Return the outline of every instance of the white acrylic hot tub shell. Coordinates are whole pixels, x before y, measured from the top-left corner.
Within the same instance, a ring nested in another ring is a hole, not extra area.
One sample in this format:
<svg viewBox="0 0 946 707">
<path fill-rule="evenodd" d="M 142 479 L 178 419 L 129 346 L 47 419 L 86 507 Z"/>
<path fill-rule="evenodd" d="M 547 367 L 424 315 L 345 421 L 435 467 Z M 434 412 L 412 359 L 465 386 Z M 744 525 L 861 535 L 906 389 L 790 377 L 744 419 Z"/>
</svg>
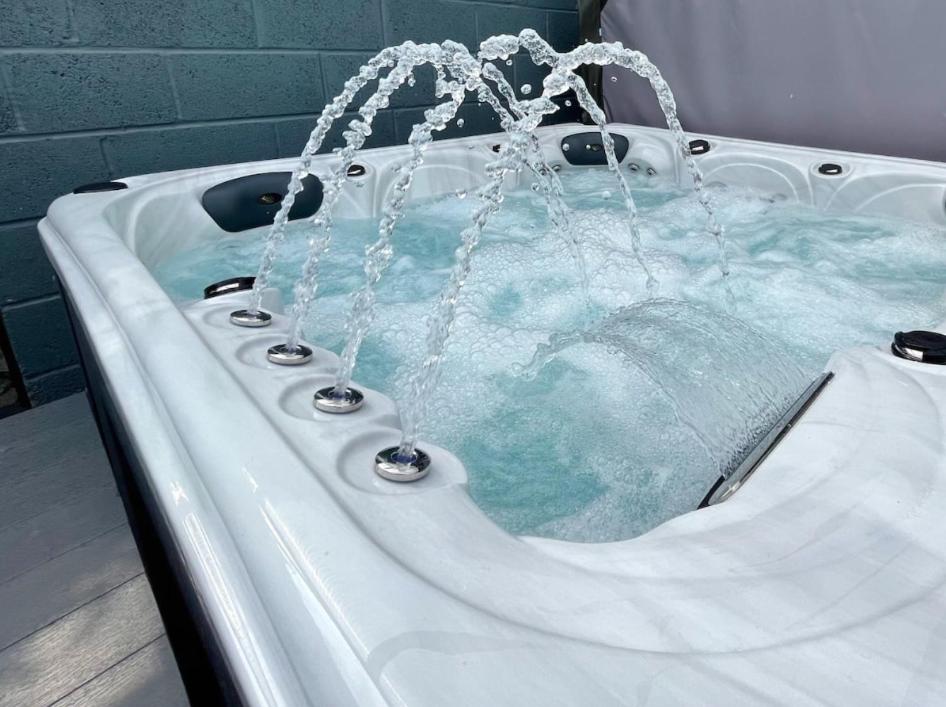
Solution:
<svg viewBox="0 0 946 707">
<path fill-rule="evenodd" d="M 589 545 L 512 537 L 493 525 L 467 496 L 463 466 L 447 452 L 425 443 L 434 460 L 430 477 L 413 485 L 392 485 L 373 476 L 372 456 L 397 438 L 395 407 L 376 393 L 356 416 L 328 417 L 311 409 L 311 393 L 331 381 L 334 356 L 320 349 L 312 365 L 290 370 L 267 364 L 262 354 L 286 325 L 282 316 L 267 330 L 238 330 L 225 320 L 246 295 L 225 296 L 178 309 L 155 282 L 146 267 L 199 240 L 221 235 L 198 206 L 202 190 L 238 175 L 291 168 L 287 160 L 131 178 L 125 191 L 62 197 L 39 227 L 148 476 L 148 482 L 245 700 L 251 704 L 566 705 L 655 704 L 933 704 L 946 702 L 946 487 L 944 483 L 946 370 L 896 359 L 879 346 L 838 353 L 827 366 L 837 377 L 746 485 L 726 503 L 679 517 L 630 542 Z M 714 148 L 700 159 L 708 180 L 759 186 L 818 206 L 906 216 L 943 225 L 944 165 L 709 138 Z M 438 143 L 428 154 L 429 170 L 418 176 L 417 193 L 442 193 L 475 185 L 497 136 Z M 339 214 L 376 214 L 402 147 L 365 152 L 366 188 L 348 188 Z M 664 132 L 617 124 L 633 143 L 626 159 L 680 177 L 683 171 Z M 559 140 L 585 127 L 563 126 L 539 131 L 550 161 L 564 163 Z M 823 177 L 814 168 L 825 160 L 843 164 L 844 177 Z M 315 170 L 328 170 L 329 156 Z"/>
</svg>

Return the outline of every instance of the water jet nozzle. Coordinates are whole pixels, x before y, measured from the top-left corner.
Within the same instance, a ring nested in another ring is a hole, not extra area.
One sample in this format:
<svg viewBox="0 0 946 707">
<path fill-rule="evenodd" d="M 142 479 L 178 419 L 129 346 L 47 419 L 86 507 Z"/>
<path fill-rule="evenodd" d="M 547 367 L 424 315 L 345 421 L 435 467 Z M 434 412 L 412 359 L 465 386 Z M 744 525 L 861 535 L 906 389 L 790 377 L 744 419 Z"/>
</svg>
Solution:
<svg viewBox="0 0 946 707">
<path fill-rule="evenodd" d="M 364 402 L 364 394 L 354 388 L 346 388 L 343 394 L 336 393 L 334 385 L 318 390 L 315 394 L 313 401 L 314 406 L 320 411 L 333 414 L 344 414 L 353 412 L 361 408 Z"/>
<path fill-rule="evenodd" d="M 378 475 L 387 480 L 395 482 L 410 482 L 418 480 L 426 476 L 429 472 L 430 458 L 423 450 L 417 449 L 407 458 L 403 458 L 397 445 L 380 451 L 375 458 L 375 470 Z"/>
<path fill-rule="evenodd" d="M 272 315 L 264 311 L 260 310 L 254 312 L 244 309 L 231 312 L 229 319 L 232 324 L 243 327 L 252 328 L 257 328 L 270 325 L 272 320 Z"/>
<path fill-rule="evenodd" d="M 311 360 L 313 353 L 309 347 L 299 344 L 293 347 L 286 343 L 271 346 L 267 351 L 267 358 L 271 363 L 288 366 L 304 364 Z"/>
</svg>

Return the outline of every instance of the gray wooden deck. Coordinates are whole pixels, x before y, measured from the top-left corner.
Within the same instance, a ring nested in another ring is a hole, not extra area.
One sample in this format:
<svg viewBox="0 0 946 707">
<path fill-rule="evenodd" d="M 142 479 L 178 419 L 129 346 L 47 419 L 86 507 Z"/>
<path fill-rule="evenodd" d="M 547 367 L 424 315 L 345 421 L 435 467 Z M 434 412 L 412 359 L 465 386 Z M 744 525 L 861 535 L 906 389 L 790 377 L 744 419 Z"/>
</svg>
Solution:
<svg viewBox="0 0 946 707">
<path fill-rule="evenodd" d="M 174 707 L 188 702 L 84 395 L 77 395 L 0 421 L 0 707 L 39 705 L 113 705 Z"/>
</svg>

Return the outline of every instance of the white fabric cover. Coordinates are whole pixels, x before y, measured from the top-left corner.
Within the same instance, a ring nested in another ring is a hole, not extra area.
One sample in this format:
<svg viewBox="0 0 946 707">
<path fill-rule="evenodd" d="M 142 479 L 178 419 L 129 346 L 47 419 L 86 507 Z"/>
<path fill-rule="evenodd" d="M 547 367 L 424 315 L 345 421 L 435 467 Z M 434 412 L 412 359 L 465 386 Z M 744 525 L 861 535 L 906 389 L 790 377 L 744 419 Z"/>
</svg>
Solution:
<svg viewBox="0 0 946 707">
<path fill-rule="evenodd" d="M 827 148 L 946 161 L 946 0 L 609 0 L 602 13 L 602 37 L 644 52 L 655 62 L 674 90 L 684 127 L 690 131 Z M 646 82 L 621 70 L 605 68 L 604 91 L 609 120 L 663 127 L 664 119 Z"/>
</svg>

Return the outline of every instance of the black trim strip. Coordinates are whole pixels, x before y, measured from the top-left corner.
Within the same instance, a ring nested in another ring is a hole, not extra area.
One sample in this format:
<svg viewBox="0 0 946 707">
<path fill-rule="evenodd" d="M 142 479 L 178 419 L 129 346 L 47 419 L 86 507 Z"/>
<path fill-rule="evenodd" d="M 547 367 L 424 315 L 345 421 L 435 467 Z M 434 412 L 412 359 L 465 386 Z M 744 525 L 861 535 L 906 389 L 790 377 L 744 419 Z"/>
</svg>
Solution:
<svg viewBox="0 0 946 707">
<path fill-rule="evenodd" d="M 129 187 L 126 183 L 118 181 L 107 181 L 103 182 L 97 182 L 85 184 L 77 187 L 73 190 L 73 194 L 81 194 L 114 191 L 127 189 Z"/>
</svg>

